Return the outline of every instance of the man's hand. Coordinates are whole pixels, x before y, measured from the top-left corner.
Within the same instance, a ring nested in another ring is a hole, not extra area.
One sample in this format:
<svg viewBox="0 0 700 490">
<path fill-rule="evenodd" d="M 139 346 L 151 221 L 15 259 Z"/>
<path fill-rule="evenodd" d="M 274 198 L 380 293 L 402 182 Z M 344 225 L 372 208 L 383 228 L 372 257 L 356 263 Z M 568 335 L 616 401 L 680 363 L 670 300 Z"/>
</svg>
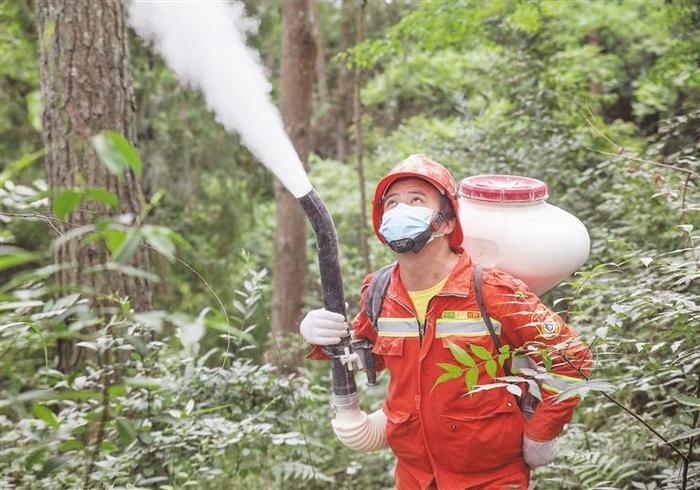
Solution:
<svg viewBox="0 0 700 490">
<path fill-rule="evenodd" d="M 300 332 L 302 336 L 308 343 L 316 345 L 331 345 L 339 343 L 342 337 L 347 336 L 349 328 L 344 316 L 340 314 L 323 309 L 309 311 L 300 324 Z"/>
<path fill-rule="evenodd" d="M 537 467 L 547 465 L 556 459 L 559 449 L 558 438 L 550 441 L 538 441 L 530 439 L 525 435 L 523 442 L 523 456 L 526 463 L 533 469 Z"/>
</svg>

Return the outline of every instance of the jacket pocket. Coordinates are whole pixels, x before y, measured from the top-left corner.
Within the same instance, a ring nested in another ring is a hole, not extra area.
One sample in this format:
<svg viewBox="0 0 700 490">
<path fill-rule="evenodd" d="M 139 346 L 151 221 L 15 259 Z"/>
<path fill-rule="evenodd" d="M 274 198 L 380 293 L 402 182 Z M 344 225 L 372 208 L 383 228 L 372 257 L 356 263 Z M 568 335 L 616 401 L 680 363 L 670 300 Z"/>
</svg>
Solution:
<svg viewBox="0 0 700 490">
<path fill-rule="evenodd" d="M 393 412 L 389 411 L 387 414 L 387 423 L 386 434 L 388 443 L 392 451 L 401 462 L 425 470 L 430 471 L 430 465 L 425 445 L 422 436 L 422 432 L 420 424 L 420 420 L 416 414 L 403 412 Z"/>
<path fill-rule="evenodd" d="M 386 356 L 403 356 L 405 337 L 396 337 L 378 336 L 374 345 L 372 352 L 377 355 Z"/>
<path fill-rule="evenodd" d="M 374 355 L 380 356 L 384 359 L 384 363 L 392 376 L 392 383 L 401 378 L 402 368 L 405 369 L 404 350 L 405 338 L 399 337 L 378 336 L 372 351 Z"/>
<path fill-rule="evenodd" d="M 436 459 L 450 471 L 468 474 L 495 469 L 520 457 L 522 450 L 523 419 L 516 402 L 509 396 L 505 397 L 491 410 L 478 415 L 460 414 L 445 414 L 440 417 L 440 427 L 444 444 L 442 448 L 436 452 Z"/>
</svg>

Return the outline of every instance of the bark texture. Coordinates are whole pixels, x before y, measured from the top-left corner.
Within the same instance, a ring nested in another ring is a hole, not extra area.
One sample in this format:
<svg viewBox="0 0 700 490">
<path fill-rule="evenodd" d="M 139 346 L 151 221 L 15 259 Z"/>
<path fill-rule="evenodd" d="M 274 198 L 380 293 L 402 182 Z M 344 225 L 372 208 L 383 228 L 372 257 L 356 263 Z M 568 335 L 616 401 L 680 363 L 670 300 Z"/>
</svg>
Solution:
<svg viewBox="0 0 700 490">
<path fill-rule="evenodd" d="M 61 236 L 73 228 L 94 222 L 95 216 L 126 213 L 138 216 L 140 209 L 140 189 L 134 175 L 130 172 L 120 181 L 101 163 L 92 147 L 90 139 L 102 130 L 115 130 L 134 143 L 134 98 L 130 68 L 130 58 L 124 4 L 119 0 L 38 0 L 37 5 L 40 58 L 41 91 L 44 103 L 43 124 L 43 138 L 47 152 L 45 160 L 48 183 L 54 194 L 64 188 L 81 187 L 104 187 L 119 198 L 119 209 L 113 210 L 106 205 L 87 200 L 63 222 L 54 220 L 54 237 Z M 79 289 L 97 298 L 105 294 L 129 295 L 136 310 L 151 309 L 150 285 L 143 279 L 116 273 L 96 273 L 89 270 L 103 264 L 110 255 L 102 243 L 85 243 L 73 238 L 55 250 L 55 264 L 70 264 L 56 275 L 58 284 L 63 291 Z M 58 347 L 59 368 L 66 371 L 82 357 L 69 341 L 62 341 Z M 145 249 L 138 249 L 131 265 L 143 269 L 148 269 L 148 257 Z"/>
<path fill-rule="evenodd" d="M 312 9 L 312 0 L 282 2 L 282 56 L 281 79 L 281 109 L 285 127 L 300 158 L 306 164 L 309 152 L 313 87 L 316 49 L 313 36 Z M 280 183 L 275 182 L 276 206 L 275 257 L 272 300 L 271 333 L 278 345 L 287 345 L 283 340 L 290 333 L 297 335 L 298 324 L 301 318 L 306 287 L 307 266 L 306 243 L 305 239 L 306 219 L 297 201 Z M 273 349 L 271 359 L 276 365 L 289 368 L 301 364 L 300 352 L 289 356 L 281 356 Z"/>
<path fill-rule="evenodd" d="M 318 101 L 321 106 L 325 108 L 329 102 L 328 82 L 326 73 L 325 46 L 319 22 L 318 4 L 318 0 L 314 0 L 311 14 L 312 30 L 316 47 L 315 66 L 315 79 L 318 95 Z"/>
<path fill-rule="evenodd" d="M 363 72 L 361 66 L 356 66 L 355 70 L 355 74 L 353 98 L 353 108 L 355 132 L 355 141 L 356 165 L 358 177 L 358 185 L 360 193 L 360 200 L 359 231 L 358 235 L 359 245 L 363 259 L 365 270 L 369 271 L 372 270 L 366 231 L 368 229 L 367 212 L 368 206 L 365 187 L 364 160 L 364 142 L 363 137 L 361 92 L 363 81 Z M 356 46 L 363 42 L 365 28 L 364 24 L 365 18 L 366 1 L 362 0 L 356 14 Z"/>
<path fill-rule="evenodd" d="M 343 60 L 339 64 L 337 91 L 336 101 L 337 105 L 336 118 L 336 158 L 341 161 L 346 161 L 349 155 L 349 142 L 348 129 L 349 129 L 353 103 L 352 98 L 352 73 Z M 340 33 L 339 40 L 339 52 L 345 52 L 351 45 L 351 41 L 353 18 L 353 0 L 342 0 Z"/>
</svg>

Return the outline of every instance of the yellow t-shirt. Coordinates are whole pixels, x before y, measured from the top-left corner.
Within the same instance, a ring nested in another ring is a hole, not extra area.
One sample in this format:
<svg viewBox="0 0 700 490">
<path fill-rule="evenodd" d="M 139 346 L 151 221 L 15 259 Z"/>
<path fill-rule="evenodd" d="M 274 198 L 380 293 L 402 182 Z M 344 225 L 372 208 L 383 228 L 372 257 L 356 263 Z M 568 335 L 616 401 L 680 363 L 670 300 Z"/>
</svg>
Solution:
<svg viewBox="0 0 700 490">
<path fill-rule="evenodd" d="M 445 277 L 445 278 L 435 285 L 427 289 L 419 291 L 407 291 L 415 307 L 418 320 L 422 325 L 425 321 L 425 318 L 427 311 L 428 304 L 431 298 L 441 291 L 447 280 L 448 276 Z"/>
</svg>

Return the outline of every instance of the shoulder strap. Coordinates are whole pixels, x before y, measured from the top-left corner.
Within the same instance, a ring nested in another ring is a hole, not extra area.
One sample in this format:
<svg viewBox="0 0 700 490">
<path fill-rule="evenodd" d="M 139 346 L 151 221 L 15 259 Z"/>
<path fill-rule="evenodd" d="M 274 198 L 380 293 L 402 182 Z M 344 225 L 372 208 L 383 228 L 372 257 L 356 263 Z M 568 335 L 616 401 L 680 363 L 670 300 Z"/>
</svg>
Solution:
<svg viewBox="0 0 700 490">
<path fill-rule="evenodd" d="M 377 329 L 377 323 L 389 285 L 391 276 L 396 263 L 392 263 L 378 270 L 375 274 L 370 282 L 365 307 L 365 312 L 373 325 Z M 474 286 L 477 302 L 483 319 L 489 331 L 497 350 L 501 348 L 501 344 L 497 334 L 489 316 L 486 311 L 481 288 L 481 282 L 482 266 L 477 264 L 474 270 Z"/>
<path fill-rule="evenodd" d="M 395 262 L 383 267 L 377 271 L 370 282 L 365 305 L 365 312 L 376 330 L 378 320 L 387 291 L 389 286 L 391 275 L 395 266 Z"/>
<path fill-rule="evenodd" d="M 489 331 L 497 350 L 501 349 L 501 344 L 497 334 L 496 333 L 494 327 L 488 314 L 487 314 L 481 290 L 481 283 L 482 265 L 477 264 L 474 270 L 474 286 L 477 302 L 483 319 Z"/>
</svg>

